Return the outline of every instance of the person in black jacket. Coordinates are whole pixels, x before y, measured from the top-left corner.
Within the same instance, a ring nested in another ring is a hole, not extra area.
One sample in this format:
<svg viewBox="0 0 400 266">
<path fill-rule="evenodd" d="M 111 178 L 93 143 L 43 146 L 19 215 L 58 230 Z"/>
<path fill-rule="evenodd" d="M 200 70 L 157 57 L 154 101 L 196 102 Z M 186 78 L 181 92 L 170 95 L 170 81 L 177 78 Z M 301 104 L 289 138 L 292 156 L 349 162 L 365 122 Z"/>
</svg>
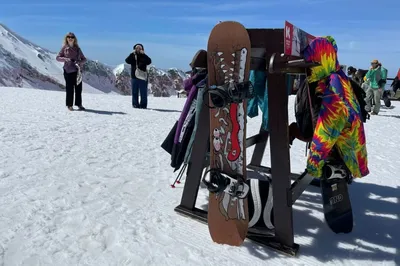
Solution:
<svg viewBox="0 0 400 266">
<path fill-rule="evenodd" d="M 393 91 L 393 96 L 396 95 L 397 91 L 400 87 L 400 81 L 398 77 L 399 76 L 396 76 L 393 81 L 391 85 L 390 85 Z"/>
<path fill-rule="evenodd" d="M 138 108 L 147 109 L 147 93 L 148 95 L 147 89 L 148 79 L 147 66 L 151 64 L 151 58 L 146 55 L 142 44 L 135 44 L 133 47 L 133 51 L 125 60 L 126 63 L 131 65 L 131 75 L 132 97 L 132 104 L 133 108 Z M 138 77 L 135 73 L 137 68 L 142 71 Z M 138 99 L 139 97 L 139 91 L 140 93 L 140 105 Z"/>
</svg>

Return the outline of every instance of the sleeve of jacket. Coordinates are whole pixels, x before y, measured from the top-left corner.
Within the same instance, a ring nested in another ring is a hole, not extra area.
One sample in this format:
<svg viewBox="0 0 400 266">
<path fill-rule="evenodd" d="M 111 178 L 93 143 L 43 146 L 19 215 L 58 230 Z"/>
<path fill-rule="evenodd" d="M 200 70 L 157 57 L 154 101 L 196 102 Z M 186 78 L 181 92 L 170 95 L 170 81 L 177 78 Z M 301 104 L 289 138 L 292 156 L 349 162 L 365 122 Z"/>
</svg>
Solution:
<svg viewBox="0 0 400 266">
<path fill-rule="evenodd" d="M 130 53 L 126 59 L 125 60 L 126 63 L 129 64 L 133 64 L 133 53 Z"/>
<path fill-rule="evenodd" d="M 345 126 L 348 116 L 348 112 L 344 103 L 337 94 L 333 94 L 322 97 L 322 103 L 314 132 L 310 149 L 310 154 L 307 161 L 307 170 L 310 175 L 319 178 L 322 176 L 322 168 L 327 158 Z"/>
<path fill-rule="evenodd" d="M 80 48 L 79 49 L 79 62 L 77 62 L 81 65 L 83 65 L 87 60 L 87 59 Z"/>
<path fill-rule="evenodd" d="M 371 69 L 369 69 L 365 76 L 365 77 L 367 80 L 371 80 L 371 79 L 373 72 Z"/>
<path fill-rule="evenodd" d="M 66 60 L 64 52 L 64 45 L 59 52 L 56 57 L 56 60 L 59 62 L 65 62 Z"/>
<path fill-rule="evenodd" d="M 152 62 L 151 58 L 145 54 L 141 55 L 143 56 L 143 61 L 146 65 L 150 65 Z"/>
<path fill-rule="evenodd" d="M 393 87 L 394 87 L 394 86 L 398 81 L 397 75 L 393 80 L 390 86 Z"/>
</svg>

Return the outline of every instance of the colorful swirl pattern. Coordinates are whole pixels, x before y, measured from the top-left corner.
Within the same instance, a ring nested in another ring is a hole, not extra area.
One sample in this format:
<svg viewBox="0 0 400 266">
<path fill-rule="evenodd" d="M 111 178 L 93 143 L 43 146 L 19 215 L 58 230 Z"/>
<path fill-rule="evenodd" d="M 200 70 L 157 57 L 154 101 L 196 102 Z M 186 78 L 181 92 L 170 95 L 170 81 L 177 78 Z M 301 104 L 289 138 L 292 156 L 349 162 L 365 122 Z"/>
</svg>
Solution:
<svg viewBox="0 0 400 266">
<path fill-rule="evenodd" d="M 354 178 L 360 178 L 369 174 L 364 126 L 361 117 L 360 106 L 354 93 L 348 78 L 341 69 L 337 57 L 337 47 L 335 41 L 331 36 L 315 38 L 305 49 L 304 54 L 306 61 L 311 62 L 317 62 L 321 65 L 311 68 L 311 72 L 308 77 L 308 82 L 318 82 L 316 93 L 322 93 L 322 104 L 313 137 L 310 150 L 310 155 L 307 161 L 307 169 L 310 175 L 320 178 L 322 174 L 322 167 L 329 157 L 332 149 L 335 146 Z"/>
</svg>

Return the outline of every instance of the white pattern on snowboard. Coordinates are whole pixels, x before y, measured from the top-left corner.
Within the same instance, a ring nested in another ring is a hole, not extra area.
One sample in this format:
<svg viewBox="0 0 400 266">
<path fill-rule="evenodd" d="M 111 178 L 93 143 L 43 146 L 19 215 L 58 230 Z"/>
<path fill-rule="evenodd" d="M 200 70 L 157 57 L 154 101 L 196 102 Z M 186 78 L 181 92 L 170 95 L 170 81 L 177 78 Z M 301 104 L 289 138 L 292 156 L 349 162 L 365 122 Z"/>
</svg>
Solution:
<svg viewBox="0 0 400 266">
<path fill-rule="evenodd" d="M 240 155 L 236 161 L 229 161 L 227 157 L 229 144 L 231 145 L 230 137 L 232 132 L 226 132 L 226 142 L 222 144 L 222 140 L 213 135 L 213 143 L 214 151 L 220 152 L 221 145 L 224 145 L 224 156 L 231 170 L 235 171 L 242 175 L 243 175 L 243 167 L 245 163 L 243 159 L 244 147 L 243 143 L 245 122 L 245 112 L 243 103 L 238 103 L 237 118 L 239 126 L 238 139 L 239 139 Z M 244 211 L 244 200 L 236 198 L 225 192 L 222 201 L 222 205 L 225 212 L 228 213 L 229 204 L 230 205 L 234 204 L 237 200 L 237 219 L 246 219 Z M 239 83 L 244 81 L 244 76 L 247 57 L 247 49 L 243 47 L 240 51 L 238 75 L 238 81 Z M 235 67 L 230 67 L 227 71 L 225 63 L 219 66 L 224 74 L 225 83 L 235 82 L 234 75 L 236 61 L 232 61 L 231 63 Z M 219 56 L 220 62 L 224 62 L 225 59 L 222 52 L 216 52 L 217 56 Z M 221 162 L 221 170 L 224 170 L 224 164 L 220 154 L 219 153 Z M 214 134 L 218 129 L 218 136 L 220 136 L 221 131 L 217 128 L 214 128 Z M 217 118 L 220 114 L 221 108 L 219 108 L 215 116 Z M 225 107 L 223 109 L 229 116 L 229 109 Z M 233 58 L 236 58 L 236 53 L 232 53 Z M 219 122 L 226 122 L 220 119 Z M 220 128 L 224 128 L 222 124 Z M 218 195 L 214 196 L 218 198 Z"/>
</svg>

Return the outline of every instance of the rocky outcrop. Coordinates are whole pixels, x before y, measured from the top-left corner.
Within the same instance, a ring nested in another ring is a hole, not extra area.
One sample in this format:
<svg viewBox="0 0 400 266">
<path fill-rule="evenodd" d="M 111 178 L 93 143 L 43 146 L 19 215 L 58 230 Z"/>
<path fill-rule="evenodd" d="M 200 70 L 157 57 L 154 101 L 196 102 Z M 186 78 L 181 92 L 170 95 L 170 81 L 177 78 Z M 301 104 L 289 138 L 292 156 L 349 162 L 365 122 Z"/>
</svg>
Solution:
<svg viewBox="0 0 400 266">
<path fill-rule="evenodd" d="M 179 69 L 173 68 L 166 70 L 159 69 L 154 66 L 150 66 L 148 69 L 149 76 L 148 81 L 148 87 L 149 93 L 156 97 L 168 97 L 177 95 L 177 92 L 183 89 L 183 80 L 189 75 Z M 130 65 L 125 64 L 121 64 L 114 69 L 114 73 L 116 77 L 116 85 L 122 94 L 127 95 L 131 95 Z"/>
</svg>

